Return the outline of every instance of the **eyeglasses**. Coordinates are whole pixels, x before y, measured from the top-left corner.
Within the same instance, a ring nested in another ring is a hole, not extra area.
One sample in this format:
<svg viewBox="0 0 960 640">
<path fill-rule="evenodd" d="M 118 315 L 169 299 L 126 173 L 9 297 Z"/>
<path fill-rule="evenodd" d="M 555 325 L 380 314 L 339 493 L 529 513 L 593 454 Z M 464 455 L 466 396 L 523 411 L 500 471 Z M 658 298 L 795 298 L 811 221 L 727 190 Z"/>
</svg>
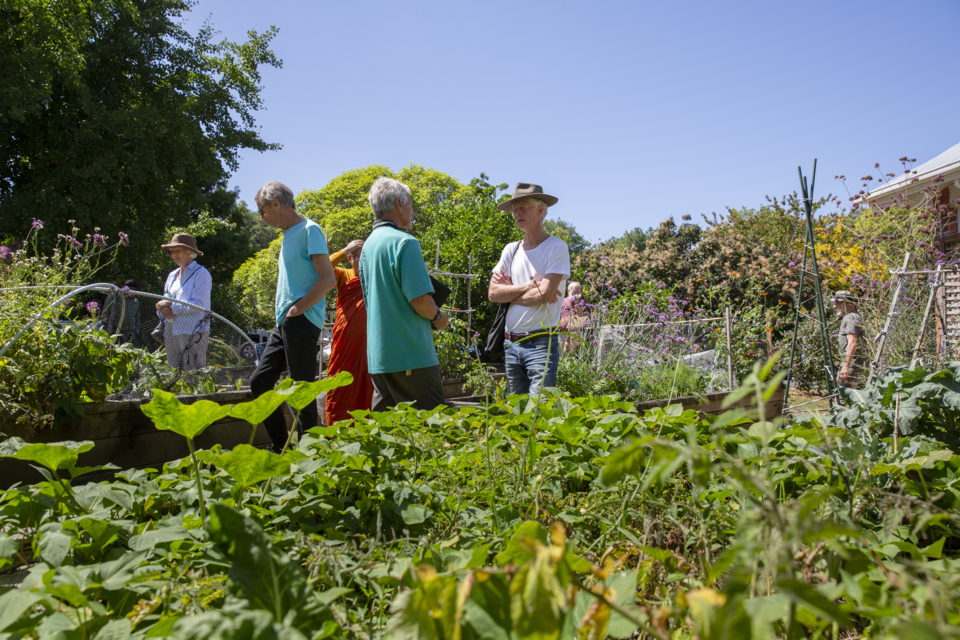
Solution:
<svg viewBox="0 0 960 640">
<path fill-rule="evenodd" d="M 258 209 L 258 215 L 262 215 L 262 213 L 263 209 L 267 207 L 270 203 L 269 201 L 266 203 Z"/>
</svg>

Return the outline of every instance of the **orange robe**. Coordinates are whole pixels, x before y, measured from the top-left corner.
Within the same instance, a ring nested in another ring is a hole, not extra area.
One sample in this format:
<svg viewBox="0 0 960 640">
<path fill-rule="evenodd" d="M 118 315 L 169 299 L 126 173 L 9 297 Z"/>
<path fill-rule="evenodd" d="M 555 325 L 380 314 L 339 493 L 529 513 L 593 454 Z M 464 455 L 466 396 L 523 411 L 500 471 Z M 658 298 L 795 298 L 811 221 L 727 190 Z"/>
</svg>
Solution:
<svg viewBox="0 0 960 640">
<path fill-rule="evenodd" d="M 349 371 L 354 377 L 353 384 L 328 391 L 326 397 L 326 423 L 331 425 L 340 420 L 350 419 L 348 412 L 360 409 L 371 409 L 373 388 L 367 365 L 367 315 L 359 279 L 355 271 L 336 267 L 345 257 L 341 250 L 330 256 L 337 282 L 337 298 L 336 313 L 332 336 L 331 351 L 328 363 L 328 378 L 342 371 Z"/>
</svg>

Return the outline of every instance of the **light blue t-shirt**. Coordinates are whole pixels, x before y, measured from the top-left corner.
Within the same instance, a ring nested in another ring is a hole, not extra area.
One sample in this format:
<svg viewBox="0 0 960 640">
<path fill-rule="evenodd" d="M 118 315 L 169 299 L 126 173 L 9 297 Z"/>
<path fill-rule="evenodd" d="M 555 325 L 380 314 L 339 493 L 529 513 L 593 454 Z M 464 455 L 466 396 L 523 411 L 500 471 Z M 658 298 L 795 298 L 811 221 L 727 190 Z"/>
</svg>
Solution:
<svg viewBox="0 0 960 640">
<path fill-rule="evenodd" d="M 291 306 L 306 294 L 316 282 L 319 276 L 311 258 L 312 255 L 328 254 L 328 248 L 321 229 L 318 224 L 307 218 L 299 223 L 283 231 L 275 305 L 277 326 L 279 327 Z M 325 305 L 322 299 L 302 315 L 316 326 L 322 328 L 325 320 Z"/>
<path fill-rule="evenodd" d="M 390 373 L 434 366 L 439 364 L 432 336 L 431 322 L 417 314 L 410 301 L 425 294 L 434 293 L 418 239 L 391 225 L 381 223 L 371 234 L 364 244 L 360 259 L 360 279 L 367 311 L 367 341 L 368 369 L 371 374 Z"/>
</svg>

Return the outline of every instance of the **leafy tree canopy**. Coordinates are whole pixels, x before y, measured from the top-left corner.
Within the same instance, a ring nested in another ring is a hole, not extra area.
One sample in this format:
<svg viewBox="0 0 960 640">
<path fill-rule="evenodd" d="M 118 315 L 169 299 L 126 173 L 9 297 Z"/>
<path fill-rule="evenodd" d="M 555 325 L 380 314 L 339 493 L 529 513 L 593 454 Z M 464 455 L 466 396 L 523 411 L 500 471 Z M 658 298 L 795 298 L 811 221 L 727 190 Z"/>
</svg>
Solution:
<svg viewBox="0 0 960 640">
<path fill-rule="evenodd" d="M 331 251 L 337 251 L 353 239 L 364 238 L 369 234 L 374 219 L 368 200 L 368 194 L 371 186 L 380 176 L 396 179 L 410 187 L 416 222 L 415 230 L 430 226 L 440 204 L 468 195 L 469 189 L 455 178 L 439 171 L 412 164 L 396 172 L 383 165 L 374 165 L 345 172 L 332 180 L 322 189 L 300 191 L 297 197 L 297 212 L 319 223 L 324 229 Z"/>
<path fill-rule="evenodd" d="M 578 232 L 572 224 L 567 222 L 560 218 L 551 218 L 548 216 L 543 225 L 544 230 L 549 234 L 563 240 L 568 246 L 571 258 L 575 257 L 588 247 L 590 243 Z"/>
<path fill-rule="evenodd" d="M 9 0 L 0 11 L 0 67 L 5 81 L 0 88 L 0 229 L 26 229 L 34 216 L 59 233 L 70 233 L 70 219 L 83 230 L 97 228 L 109 238 L 124 230 L 130 237 L 132 251 L 124 251 L 119 267 L 124 276 L 150 277 L 150 259 L 168 228 L 197 222 L 204 211 L 215 218 L 224 201 L 222 182 L 236 166 L 240 149 L 272 150 L 280 146 L 262 141 L 252 115 L 261 105 L 259 67 L 282 65 L 268 46 L 278 31 L 272 27 L 262 35 L 250 30 L 247 42 L 215 41 L 216 31 L 207 23 L 193 36 L 177 22 L 194 4 L 187 0 Z"/>
<path fill-rule="evenodd" d="M 645 250 L 647 241 L 653 234 L 653 228 L 649 228 L 645 230 L 640 227 L 636 227 L 623 233 L 621 236 L 615 237 L 603 243 L 608 246 L 618 249 L 632 249 L 640 254 Z"/>
</svg>

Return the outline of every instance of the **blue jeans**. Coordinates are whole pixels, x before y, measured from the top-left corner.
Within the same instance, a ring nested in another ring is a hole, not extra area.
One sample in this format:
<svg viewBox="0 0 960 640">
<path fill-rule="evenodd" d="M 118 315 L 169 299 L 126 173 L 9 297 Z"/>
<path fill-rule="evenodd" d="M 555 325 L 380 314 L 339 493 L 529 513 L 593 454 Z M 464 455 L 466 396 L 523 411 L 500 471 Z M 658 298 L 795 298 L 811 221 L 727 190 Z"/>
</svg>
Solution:
<svg viewBox="0 0 960 640">
<path fill-rule="evenodd" d="M 559 335 L 543 335 L 517 342 L 505 341 L 505 366 L 508 394 L 537 394 L 541 387 L 555 387 L 559 358 Z"/>
</svg>

